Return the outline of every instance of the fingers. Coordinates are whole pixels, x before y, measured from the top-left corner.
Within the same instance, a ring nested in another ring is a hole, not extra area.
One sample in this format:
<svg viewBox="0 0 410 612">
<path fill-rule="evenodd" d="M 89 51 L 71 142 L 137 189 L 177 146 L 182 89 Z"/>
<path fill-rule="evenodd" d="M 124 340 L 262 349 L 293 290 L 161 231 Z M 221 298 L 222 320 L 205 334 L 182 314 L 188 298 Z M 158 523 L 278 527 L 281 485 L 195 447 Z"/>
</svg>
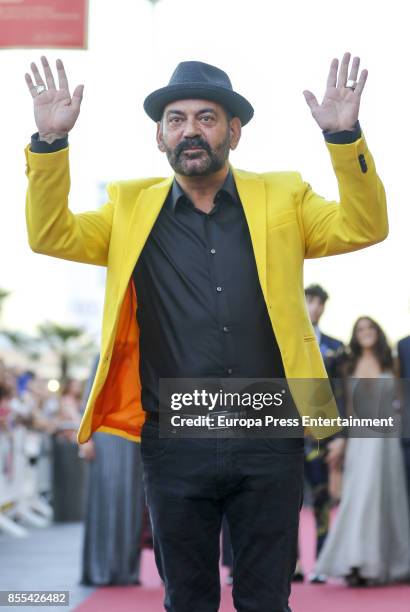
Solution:
<svg viewBox="0 0 410 612">
<path fill-rule="evenodd" d="M 349 66 L 351 55 L 349 52 L 346 52 L 343 57 L 340 67 L 337 83 L 337 87 L 340 88 L 346 87 L 347 78 L 348 79 L 353 81 L 357 81 L 359 71 L 360 63 L 360 59 L 357 55 L 353 58 L 352 65 L 350 71 L 349 78 L 348 75 Z M 358 83 L 354 90 L 355 94 L 360 97 L 365 85 L 367 78 L 368 74 L 368 70 L 361 70 L 360 77 Z M 329 78 L 328 83 L 329 85 Z"/>
<path fill-rule="evenodd" d="M 367 79 L 368 73 L 369 72 L 365 69 L 361 71 L 360 77 L 357 85 L 355 89 L 355 94 L 359 95 L 360 96 L 364 88 Z"/>
<path fill-rule="evenodd" d="M 36 64 L 33 61 L 30 66 L 33 73 L 36 84 L 36 85 L 40 85 L 45 86 L 45 84 L 38 69 Z"/>
<path fill-rule="evenodd" d="M 311 111 L 313 112 L 319 105 L 317 100 L 313 93 L 307 90 L 306 90 L 302 92 L 304 93 L 303 94 L 307 103 L 310 108 Z"/>
<path fill-rule="evenodd" d="M 80 85 L 75 88 L 72 98 L 71 103 L 71 104 L 74 109 L 79 111 L 80 109 L 81 102 L 83 97 L 84 85 Z"/>
<path fill-rule="evenodd" d="M 32 97 L 34 98 L 38 95 L 30 74 L 26 72 L 25 76 L 25 80 Z"/>
<path fill-rule="evenodd" d="M 64 89 L 69 90 L 68 80 L 65 71 L 63 63 L 61 59 L 57 59 L 56 63 L 58 78 L 59 83 L 59 87 L 60 89 Z"/>
<path fill-rule="evenodd" d="M 41 61 L 45 76 L 46 80 L 47 88 L 36 64 L 33 61 L 30 65 L 37 86 L 41 85 L 50 90 L 52 89 L 56 89 L 55 84 L 54 78 L 47 59 L 45 56 L 41 56 Z M 38 96 L 36 86 L 34 85 L 30 74 L 26 73 L 25 78 L 27 84 L 31 93 L 32 97 Z"/>
<path fill-rule="evenodd" d="M 351 68 L 348 80 L 351 80 L 356 81 L 357 79 L 359 68 L 360 62 L 360 58 L 358 57 L 354 57 L 353 59 Z"/>
<path fill-rule="evenodd" d="M 31 63 L 30 67 L 33 73 L 34 79 L 34 83 L 31 75 L 27 72 L 24 77 L 32 98 L 38 97 L 37 87 L 40 85 L 49 90 L 56 90 L 56 84 L 49 64 L 47 58 L 43 55 L 41 58 L 41 63 L 43 68 L 47 86 L 46 86 L 35 61 Z M 68 81 L 63 62 L 59 58 L 56 62 L 58 81 L 59 89 L 67 91 L 69 96 L 70 94 L 68 86 Z M 79 110 L 83 96 L 84 86 L 79 84 L 75 89 L 71 103 L 75 109 Z"/>
<path fill-rule="evenodd" d="M 327 81 L 327 87 L 336 87 L 338 65 L 339 63 L 337 58 L 334 58 L 331 63 Z"/>
<path fill-rule="evenodd" d="M 338 88 L 342 88 L 346 86 L 348 71 L 351 54 L 347 51 L 343 56 L 340 67 L 339 72 L 338 78 L 337 85 Z"/>
<path fill-rule="evenodd" d="M 54 78 L 51 70 L 46 57 L 42 55 L 41 60 L 45 75 L 48 88 L 49 89 L 56 89 Z"/>
</svg>

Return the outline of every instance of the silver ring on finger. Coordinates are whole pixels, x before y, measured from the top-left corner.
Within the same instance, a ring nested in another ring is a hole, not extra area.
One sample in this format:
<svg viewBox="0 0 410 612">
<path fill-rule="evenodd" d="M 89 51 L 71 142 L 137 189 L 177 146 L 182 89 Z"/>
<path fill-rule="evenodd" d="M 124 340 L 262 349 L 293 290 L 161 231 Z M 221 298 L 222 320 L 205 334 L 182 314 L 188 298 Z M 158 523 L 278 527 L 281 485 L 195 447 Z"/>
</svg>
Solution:
<svg viewBox="0 0 410 612">
<path fill-rule="evenodd" d="M 357 86 L 357 81 L 350 79 L 348 81 L 347 79 L 346 86 L 344 87 L 351 89 L 353 92 Z"/>
<path fill-rule="evenodd" d="M 38 95 L 39 95 L 44 92 L 47 91 L 46 87 L 43 85 L 37 85 L 35 88 Z"/>
</svg>

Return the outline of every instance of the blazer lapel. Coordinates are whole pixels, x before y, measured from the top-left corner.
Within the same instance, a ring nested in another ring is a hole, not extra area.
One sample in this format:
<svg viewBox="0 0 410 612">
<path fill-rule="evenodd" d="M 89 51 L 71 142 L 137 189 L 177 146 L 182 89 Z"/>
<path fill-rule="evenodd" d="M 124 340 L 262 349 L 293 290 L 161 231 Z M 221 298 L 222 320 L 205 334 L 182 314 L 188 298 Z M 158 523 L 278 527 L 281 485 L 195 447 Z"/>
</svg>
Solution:
<svg viewBox="0 0 410 612">
<path fill-rule="evenodd" d="M 130 219 L 127 236 L 125 242 L 125 264 L 123 268 L 123 279 L 128 283 L 130 276 L 152 228 L 164 203 L 173 180 L 172 176 L 141 191 L 138 197 Z"/>
<path fill-rule="evenodd" d="M 250 232 L 261 287 L 266 302 L 267 300 L 267 271 L 266 258 L 267 226 L 266 195 L 264 181 L 253 174 L 238 170 L 231 166 L 236 185 L 243 207 Z"/>
</svg>

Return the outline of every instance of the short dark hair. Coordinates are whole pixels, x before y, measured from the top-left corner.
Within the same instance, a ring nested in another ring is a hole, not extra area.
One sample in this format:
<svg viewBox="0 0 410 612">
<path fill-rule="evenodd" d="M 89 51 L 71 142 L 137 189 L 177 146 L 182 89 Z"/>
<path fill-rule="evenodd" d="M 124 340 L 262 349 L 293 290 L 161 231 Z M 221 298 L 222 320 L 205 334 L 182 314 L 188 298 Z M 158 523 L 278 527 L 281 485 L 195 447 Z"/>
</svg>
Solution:
<svg viewBox="0 0 410 612">
<path fill-rule="evenodd" d="M 325 304 L 329 297 L 328 293 L 319 285 L 317 284 L 312 284 L 305 288 L 305 296 L 316 297 L 318 297 L 322 303 L 323 304 Z"/>
</svg>

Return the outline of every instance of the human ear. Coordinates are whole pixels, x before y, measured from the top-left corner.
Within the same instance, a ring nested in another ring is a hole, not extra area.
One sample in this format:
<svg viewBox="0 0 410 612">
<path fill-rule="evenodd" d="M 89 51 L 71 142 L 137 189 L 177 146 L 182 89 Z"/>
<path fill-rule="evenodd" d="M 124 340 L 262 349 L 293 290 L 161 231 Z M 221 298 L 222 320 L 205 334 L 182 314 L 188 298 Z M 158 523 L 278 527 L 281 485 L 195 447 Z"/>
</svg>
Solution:
<svg viewBox="0 0 410 612">
<path fill-rule="evenodd" d="M 157 145 L 159 149 L 161 152 L 165 152 L 166 150 L 163 140 L 162 125 L 162 120 L 157 122 L 157 131 L 156 135 Z"/>
<path fill-rule="evenodd" d="M 230 146 L 231 150 L 234 150 L 237 146 L 239 142 L 241 135 L 241 122 L 239 118 L 240 117 L 233 117 L 230 122 L 229 131 L 230 129 Z"/>
</svg>

